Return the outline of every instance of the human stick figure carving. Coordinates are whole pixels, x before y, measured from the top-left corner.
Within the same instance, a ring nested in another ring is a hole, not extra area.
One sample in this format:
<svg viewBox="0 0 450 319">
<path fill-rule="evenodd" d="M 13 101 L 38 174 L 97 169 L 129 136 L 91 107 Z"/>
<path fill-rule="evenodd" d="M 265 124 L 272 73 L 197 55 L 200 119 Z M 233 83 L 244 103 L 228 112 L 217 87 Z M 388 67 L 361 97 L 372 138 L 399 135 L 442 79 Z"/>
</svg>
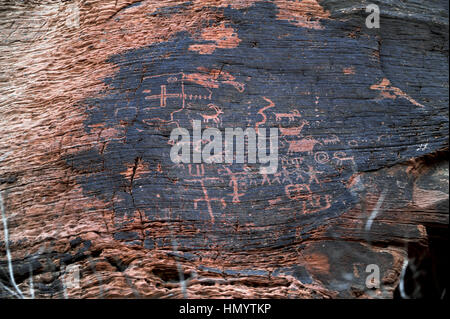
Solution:
<svg viewBox="0 0 450 319">
<path fill-rule="evenodd" d="M 221 173 L 223 171 L 227 172 L 226 173 L 230 178 L 229 186 L 233 187 L 233 193 L 228 195 L 232 195 L 232 202 L 235 203 L 240 203 L 240 197 L 245 195 L 245 193 L 239 193 L 239 184 L 238 175 L 242 175 L 245 176 L 249 173 L 245 172 L 242 172 L 234 173 L 227 167 L 226 166 L 223 170 L 221 169 L 217 172 Z"/>
<path fill-rule="evenodd" d="M 209 197 L 208 191 L 205 185 L 204 181 L 207 180 L 211 181 L 216 180 L 221 180 L 218 178 L 206 177 L 208 178 L 198 179 L 189 179 L 185 181 L 188 182 L 199 182 L 201 186 L 203 194 L 203 197 L 197 198 L 193 200 L 194 204 L 194 209 L 198 209 L 198 203 L 202 201 L 206 203 L 207 207 L 212 223 L 214 223 L 215 219 L 213 214 L 211 202 L 216 201 L 220 202 L 222 206 L 223 210 L 227 206 L 225 201 L 224 198 L 221 198 Z"/>
<path fill-rule="evenodd" d="M 196 169 L 196 173 L 192 172 L 192 164 L 188 164 L 189 175 L 195 177 L 200 177 L 204 176 L 205 172 L 204 164 L 195 164 Z"/>
</svg>

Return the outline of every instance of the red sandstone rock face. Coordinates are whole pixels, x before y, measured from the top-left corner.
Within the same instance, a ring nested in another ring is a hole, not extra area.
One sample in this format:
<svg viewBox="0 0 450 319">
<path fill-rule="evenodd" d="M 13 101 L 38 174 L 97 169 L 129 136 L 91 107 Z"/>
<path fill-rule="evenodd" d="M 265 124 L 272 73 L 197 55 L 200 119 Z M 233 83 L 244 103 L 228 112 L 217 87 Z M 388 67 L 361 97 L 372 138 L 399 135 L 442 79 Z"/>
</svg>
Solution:
<svg viewBox="0 0 450 319">
<path fill-rule="evenodd" d="M 364 28 L 364 21 L 352 0 L 334 4 L 330 1 L 197 1 L 96 1 L 77 4 L 79 21 L 74 21 L 68 4 L 61 5 L 51 1 L 38 4 L 6 4 L 0 15 L 1 32 L 0 61 L 0 194 L 3 225 L 0 237 L 0 297 L 53 298 L 392 298 L 401 279 L 405 261 L 429 251 L 436 253 L 434 232 L 448 227 L 448 70 L 448 12 L 439 4 L 424 4 L 419 8 L 406 9 L 416 20 L 398 22 L 395 8 L 386 3 L 385 28 L 376 33 Z M 187 126 L 193 119 L 202 120 L 206 127 L 280 127 L 280 168 L 276 175 L 260 176 L 254 166 L 198 165 L 174 166 L 166 155 L 170 131 L 175 125 Z M 366 284 L 368 264 L 380 267 L 380 289 L 369 289 Z M 442 285 L 425 291 L 442 291 Z M 38 19 L 45 27 L 33 24 Z"/>
</svg>

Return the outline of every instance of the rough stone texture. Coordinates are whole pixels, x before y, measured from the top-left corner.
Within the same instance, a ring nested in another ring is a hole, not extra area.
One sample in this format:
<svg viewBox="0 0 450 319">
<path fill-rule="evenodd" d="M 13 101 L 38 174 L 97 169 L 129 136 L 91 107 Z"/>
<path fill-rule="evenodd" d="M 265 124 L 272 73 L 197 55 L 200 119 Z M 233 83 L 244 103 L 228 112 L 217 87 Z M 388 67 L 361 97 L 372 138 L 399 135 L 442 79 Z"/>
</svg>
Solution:
<svg viewBox="0 0 450 319">
<path fill-rule="evenodd" d="M 391 298 L 408 268 L 426 252 L 435 260 L 441 249 L 430 242 L 448 240 L 447 235 L 430 236 L 448 228 L 448 10 L 447 1 L 362 1 L 312 0 L 242 1 L 220 0 L 164 1 L 0 1 L 0 195 L 10 239 L 5 243 L 5 226 L 0 233 L 0 297 L 11 297 L 14 289 L 8 268 L 7 250 L 11 251 L 14 280 L 25 297 L 48 298 L 141 298 Z M 259 175 L 259 164 L 173 164 L 169 157 L 171 129 L 180 126 L 190 129 L 192 120 L 201 120 L 204 127 L 280 127 L 280 165 L 277 175 Z M 381 7 L 381 29 L 365 28 L 365 7 L 372 2 Z M 380 266 L 381 288 L 366 289 L 367 265 L 372 264 Z M 80 268 L 80 287 L 66 287 L 68 265 Z M 418 280 L 409 281 L 418 291 L 407 293 L 416 298 L 424 293 Z M 430 293 L 439 295 L 444 286 L 437 280 Z M 79 22 L 73 20 L 73 6 L 79 8 Z"/>
</svg>

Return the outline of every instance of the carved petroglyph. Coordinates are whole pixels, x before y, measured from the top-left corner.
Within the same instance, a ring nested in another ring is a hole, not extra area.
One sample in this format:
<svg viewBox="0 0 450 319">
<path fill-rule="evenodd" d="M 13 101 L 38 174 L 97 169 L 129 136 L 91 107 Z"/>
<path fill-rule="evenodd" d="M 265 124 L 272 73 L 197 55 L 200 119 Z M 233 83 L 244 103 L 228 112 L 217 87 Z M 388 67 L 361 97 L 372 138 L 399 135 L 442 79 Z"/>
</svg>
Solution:
<svg viewBox="0 0 450 319">
<path fill-rule="evenodd" d="M 370 89 L 380 91 L 380 96 L 383 98 L 387 98 L 395 100 L 396 98 L 401 97 L 407 100 L 416 106 L 420 107 L 424 107 L 424 105 L 418 102 L 405 93 L 400 89 L 391 85 L 391 83 L 388 78 L 383 78 L 380 82 L 380 83 L 370 86 Z"/>
<path fill-rule="evenodd" d="M 255 125 L 255 129 L 258 134 L 258 129 L 260 125 L 265 124 L 267 120 L 267 117 L 265 113 L 264 112 L 268 109 L 274 107 L 275 105 L 271 100 L 266 97 L 263 97 L 263 98 L 269 105 L 262 108 L 256 113 L 260 114 L 263 118 L 263 120 L 256 123 Z"/>
<path fill-rule="evenodd" d="M 316 152 L 314 156 L 315 161 L 320 164 L 324 164 L 328 163 L 330 159 L 329 160 L 329 156 L 326 152 L 322 151 L 318 151 L 320 152 Z"/>
<path fill-rule="evenodd" d="M 220 123 L 220 120 L 219 115 L 225 113 L 216 105 L 211 103 L 211 104 L 208 105 L 210 109 L 212 109 L 217 113 L 210 115 L 204 114 L 200 114 L 203 118 L 203 122 L 207 123 L 211 120 L 215 123 Z"/>
<path fill-rule="evenodd" d="M 228 195 L 232 195 L 232 203 L 240 203 L 240 197 L 245 195 L 245 193 L 239 193 L 239 175 L 244 175 L 248 174 L 246 172 L 242 172 L 234 173 L 227 167 L 226 166 L 223 170 L 219 170 L 219 174 L 220 173 L 224 170 L 229 177 L 230 179 L 229 186 L 233 187 L 233 193 Z"/>
<path fill-rule="evenodd" d="M 178 81 L 178 78 L 174 76 L 170 76 L 172 77 L 168 77 L 167 80 L 168 83 L 174 83 Z"/>
<path fill-rule="evenodd" d="M 186 73 L 182 72 L 162 74 L 143 77 L 141 85 L 142 95 L 144 99 L 142 111 L 144 115 L 142 122 L 150 126 L 162 128 L 165 125 L 176 125 L 179 129 L 180 125 L 180 119 L 184 116 L 190 117 L 189 113 L 182 114 L 181 112 L 185 110 L 193 110 L 199 106 L 208 108 L 215 111 L 215 114 L 202 113 L 196 113 L 202 118 L 204 123 L 211 122 L 218 125 L 221 121 L 219 116 L 225 112 L 213 102 L 213 90 L 219 88 L 222 84 L 230 85 L 240 92 L 244 91 L 245 87 L 244 83 L 238 82 L 234 76 L 223 70 L 198 67 L 199 73 Z M 129 118 L 133 119 L 137 112 L 137 108 L 134 110 L 123 108 L 115 112 L 120 112 L 121 120 L 123 121 Z M 169 109 L 170 118 L 167 118 L 167 111 L 162 110 Z M 127 112 L 126 116 L 121 117 L 123 112 Z"/>
<path fill-rule="evenodd" d="M 305 173 L 309 178 L 309 183 L 316 182 L 314 183 L 320 184 L 320 183 L 317 176 L 322 173 L 324 173 L 320 171 L 316 171 L 311 165 L 308 165 L 308 171 L 305 171 Z"/>
<path fill-rule="evenodd" d="M 293 121 L 297 117 L 301 117 L 301 115 L 298 110 L 294 110 L 288 113 L 274 113 L 277 122 L 282 121 L 283 118 L 287 118 L 289 121 L 289 123 Z"/>
<path fill-rule="evenodd" d="M 268 175 L 264 174 L 262 175 L 263 177 L 261 184 L 261 185 L 265 185 L 267 183 L 269 185 L 271 185 L 272 184 L 270 179 Z"/>
<path fill-rule="evenodd" d="M 189 175 L 193 177 L 200 177 L 204 176 L 205 172 L 204 164 L 195 164 L 196 172 L 192 172 L 192 168 L 193 164 L 188 164 Z"/>
<path fill-rule="evenodd" d="M 314 148 L 316 144 L 320 144 L 322 143 L 311 137 L 306 137 L 306 138 L 298 140 L 287 141 L 289 144 L 288 150 L 288 154 L 304 152 L 310 154 L 312 154 Z"/>
<path fill-rule="evenodd" d="M 359 144 L 359 142 L 355 140 L 350 140 L 349 142 L 348 140 L 348 145 L 352 147 L 357 147 Z"/>
<path fill-rule="evenodd" d="M 308 203 L 305 203 L 306 208 L 304 212 L 307 213 L 314 213 L 322 211 L 327 209 L 331 207 L 331 196 L 327 194 L 328 195 L 312 195 L 312 201 Z"/>
<path fill-rule="evenodd" d="M 304 119 L 301 123 L 301 125 L 297 127 L 285 128 L 279 127 L 280 133 L 282 137 L 291 136 L 299 136 L 302 131 L 304 126 L 307 125 L 309 125 L 309 122 L 305 120 Z"/>
<path fill-rule="evenodd" d="M 167 98 L 180 98 L 180 95 L 178 94 L 173 94 L 167 93 L 167 89 L 166 85 L 161 85 L 161 90 L 159 95 L 150 95 L 145 97 L 146 100 L 159 100 L 160 104 L 159 106 L 162 107 L 166 107 L 167 102 Z"/>
<path fill-rule="evenodd" d="M 302 164 L 304 159 L 301 157 L 282 157 L 280 158 L 282 165 L 294 165 L 295 167 L 299 167 L 300 164 Z"/>
<path fill-rule="evenodd" d="M 200 183 L 202 189 L 203 195 L 203 197 L 195 198 L 193 201 L 194 205 L 194 209 L 198 209 L 198 203 L 201 202 L 205 202 L 212 222 L 213 223 L 215 222 L 215 218 L 214 218 L 212 206 L 212 202 L 216 201 L 220 203 L 223 210 L 227 206 L 225 201 L 223 197 L 222 198 L 210 197 L 208 193 L 208 189 L 205 186 L 204 180 L 205 181 L 214 181 L 221 180 L 218 178 L 206 177 L 202 179 L 188 179 L 184 181 L 189 182 L 196 182 Z"/>
<path fill-rule="evenodd" d="M 251 168 L 247 165 L 243 165 L 240 170 L 233 166 L 223 165 L 217 169 L 216 174 L 219 178 L 211 176 L 212 171 L 206 169 L 204 165 L 189 164 L 185 168 L 190 179 L 185 181 L 199 184 L 202 195 L 192 200 L 194 209 L 207 209 L 211 222 L 214 222 L 213 209 L 223 210 L 230 205 L 239 206 L 250 187 L 279 185 L 284 188 L 286 197 L 290 200 L 299 202 L 301 212 L 307 214 L 318 212 L 328 209 L 331 205 L 332 194 L 325 194 L 318 192 L 317 188 L 324 189 L 323 184 L 329 174 L 323 165 L 329 164 L 332 160 L 339 165 L 349 163 L 354 164 L 354 158 L 341 151 L 330 153 L 321 150 L 315 151 L 316 145 L 337 145 L 343 142 L 334 134 L 320 138 L 309 135 L 305 136 L 304 132 L 310 125 L 309 121 L 302 118 L 302 114 L 296 110 L 284 113 L 280 112 L 266 112 L 277 105 L 269 98 L 263 95 L 264 102 L 268 103 L 256 110 L 257 119 L 254 126 L 256 131 L 271 120 L 278 123 L 280 134 L 284 142 L 285 154 L 280 157 L 281 167 L 278 172 L 271 175 L 262 174 L 257 177 L 252 177 L 253 173 Z M 200 73 L 182 77 L 178 80 L 173 79 L 167 82 L 176 83 L 180 86 L 183 81 L 188 81 L 204 88 L 217 89 L 221 83 L 233 84 L 234 78 L 225 74 L 225 79 L 220 75 L 221 71 L 202 69 Z M 224 112 L 222 108 L 210 102 L 202 107 L 207 106 L 210 112 L 197 113 L 202 119 L 202 123 L 222 124 L 221 116 Z M 222 181 L 225 188 L 230 187 L 229 191 L 214 193 L 212 197 L 211 191 L 218 192 L 210 187 L 212 181 Z M 177 97 L 171 94 L 168 89 L 162 89 L 158 100 L 161 105 L 165 105 L 161 95 L 168 101 Z M 187 94 L 187 109 L 192 111 L 196 109 L 194 99 Z M 284 201 L 278 197 L 276 200 L 271 200 L 272 205 L 276 204 L 280 205 L 279 209 L 287 209 L 280 204 Z M 282 122 L 290 123 L 299 120 L 293 127 L 282 127 Z M 197 149 L 201 148 L 201 144 L 209 141 L 200 140 L 202 142 L 192 146 Z M 356 145 L 355 141 L 346 142 L 346 144 Z M 337 169 L 332 164 L 328 168 Z M 321 169 L 317 169 L 316 165 L 321 165 Z M 197 99 L 196 101 L 204 101 L 204 99 Z"/>
<path fill-rule="evenodd" d="M 292 181 L 290 177 L 290 173 L 285 169 L 287 168 L 283 168 L 282 170 L 273 175 L 273 179 L 271 180 L 271 184 L 277 183 L 278 184 L 283 185 L 287 183 L 292 183 Z"/>
<path fill-rule="evenodd" d="M 197 84 L 205 88 L 213 89 L 217 89 L 222 84 L 232 85 L 235 89 L 241 93 L 245 90 L 245 84 L 235 80 L 237 79 L 231 74 L 222 69 L 209 69 L 202 67 L 198 68 L 199 73 L 183 74 L 183 80 L 193 83 Z"/>
<path fill-rule="evenodd" d="M 335 159 L 336 160 L 338 165 L 343 165 L 345 161 L 346 162 L 351 162 L 351 164 L 355 165 L 354 157 L 352 156 L 347 156 L 346 152 L 338 151 L 333 154 L 333 159 Z"/>
<path fill-rule="evenodd" d="M 193 44 L 189 46 L 189 50 L 198 52 L 200 54 L 212 54 L 217 48 L 228 49 L 237 47 L 241 40 L 239 38 L 237 32 L 233 28 L 228 26 L 223 22 L 221 24 L 204 28 L 201 34 L 201 38 L 199 39 L 203 42 L 207 41 L 207 43 Z"/>
<path fill-rule="evenodd" d="M 323 142 L 325 144 L 336 144 L 340 142 L 339 136 L 338 138 L 336 135 L 331 135 L 331 137 L 324 139 Z"/>
<path fill-rule="evenodd" d="M 300 202 L 302 209 L 303 213 L 309 214 L 325 210 L 331 207 L 331 195 L 322 195 L 314 194 L 311 190 L 309 184 L 290 184 L 285 187 L 285 191 L 286 195 L 289 199 L 294 200 Z"/>
<path fill-rule="evenodd" d="M 143 84 L 147 87 L 142 91 L 144 95 L 144 99 L 151 102 L 149 109 L 166 108 L 168 99 L 174 99 L 181 102 L 183 108 L 185 104 L 186 95 L 184 91 L 184 80 L 178 81 L 178 77 L 183 78 L 183 73 L 176 73 L 174 74 L 165 74 L 145 77 L 143 80 Z M 159 94 L 148 94 L 152 93 L 152 89 L 146 86 L 152 86 L 159 82 Z M 158 105 L 152 105 L 152 101 L 156 101 Z M 168 85 L 170 88 L 170 92 L 168 92 Z M 176 81 L 173 79 L 177 79 Z"/>
</svg>

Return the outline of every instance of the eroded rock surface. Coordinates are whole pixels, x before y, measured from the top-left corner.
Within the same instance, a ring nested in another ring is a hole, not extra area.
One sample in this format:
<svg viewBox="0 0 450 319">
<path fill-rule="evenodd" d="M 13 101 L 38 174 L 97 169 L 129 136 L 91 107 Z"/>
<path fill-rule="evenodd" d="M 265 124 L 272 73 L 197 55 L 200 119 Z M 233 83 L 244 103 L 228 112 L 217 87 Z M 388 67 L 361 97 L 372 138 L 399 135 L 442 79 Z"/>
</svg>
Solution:
<svg viewBox="0 0 450 319">
<path fill-rule="evenodd" d="M 418 252 L 431 251 L 434 257 L 439 245 L 431 247 L 429 234 L 448 227 L 448 4 L 443 1 L 377 1 L 381 9 L 381 29 L 365 28 L 367 1 L 197 1 L 120 1 L 5 3 L 0 14 L 1 31 L 0 64 L 0 191 L 4 225 L 0 245 L 1 297 L 23 296 L 41 298 L 183 298 L 389 298 L 413 291 L 398 291 L 400 280 Z M 277 174 L 260 175 L 259 164 L 175 164 L 170 161 L 170 132 L 177 127 L 191 129 L 193 120 L 202 121 L 202 127 L 279 128 L 279 165 Z M 381 286 L 377 289 L 367 288 L 367 265 L 379 266 Z M 11 253 L 14 281 L 8 268 L 7 250 Z M 429 288 L 439 294 L 443 286 Z"/>
</svg>

